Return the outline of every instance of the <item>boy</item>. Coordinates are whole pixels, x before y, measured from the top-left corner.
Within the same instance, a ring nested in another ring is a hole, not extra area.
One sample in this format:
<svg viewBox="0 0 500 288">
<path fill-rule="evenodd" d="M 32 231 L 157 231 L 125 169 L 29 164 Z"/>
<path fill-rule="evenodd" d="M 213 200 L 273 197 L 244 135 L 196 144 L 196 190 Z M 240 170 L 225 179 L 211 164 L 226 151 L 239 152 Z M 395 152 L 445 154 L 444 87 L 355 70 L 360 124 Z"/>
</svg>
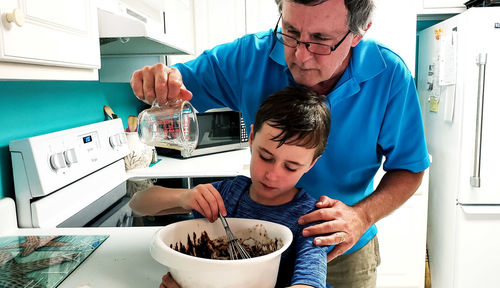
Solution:
<svg viewBox="0 0 500 288">
<path fill-rule="evenodd" d="M 219 211 L 224 215 L 231 217 L 252 218 L 270 221 L 282 224 L 290 228 L 294 236 L 293 244 L 282 255 L 276 287 L 292 286 L 297 287 L 326 287 L 326 247 L 314 246 L 312 237 L 302 237 L 302 228 L 297 221 L 301 216 L 314 210 L 316 200 L 309 196 L 304 189 L 294 187 L 302 175 L 312 168 L 325 149 L 330 128 L 331 117 L 328 106 L 324 102 L 326 97 L 303 87 L 288 87 L 269 96 L 261 105 L 256 115 L 255 123 L 251 127 L 249 142 L 252 153 L 250 167 L 251 179 L 241 175 L 234 179 L 199 185 L 192 189 L 172 189 L 156 186 L 134 194 L 129 206 L 136 212 L 145 215 L 159 215 L 194 210 L 195 218 L 204 216 L 212 222 L 217 220 Z M 166 286 L 171 279 L 164 277 L 162 285 Z"/>
</svg>

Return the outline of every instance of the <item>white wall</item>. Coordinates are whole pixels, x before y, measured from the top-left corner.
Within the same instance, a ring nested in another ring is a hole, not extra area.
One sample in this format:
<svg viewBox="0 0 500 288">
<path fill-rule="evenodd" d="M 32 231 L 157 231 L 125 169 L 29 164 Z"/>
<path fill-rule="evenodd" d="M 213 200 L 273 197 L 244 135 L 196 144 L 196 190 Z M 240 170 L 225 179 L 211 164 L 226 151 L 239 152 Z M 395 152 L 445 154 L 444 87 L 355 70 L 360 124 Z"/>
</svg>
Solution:
<svg viewBox="0 0 500 288">
<path fill-rule="evenodd" d="M 376 0 L 376 8 L 371 27 L 365 35 L 365 37 L 375 39 L 386 45 L 402 57 L 415 78 L 416 31 L 416 0 Z"/>
</svg>

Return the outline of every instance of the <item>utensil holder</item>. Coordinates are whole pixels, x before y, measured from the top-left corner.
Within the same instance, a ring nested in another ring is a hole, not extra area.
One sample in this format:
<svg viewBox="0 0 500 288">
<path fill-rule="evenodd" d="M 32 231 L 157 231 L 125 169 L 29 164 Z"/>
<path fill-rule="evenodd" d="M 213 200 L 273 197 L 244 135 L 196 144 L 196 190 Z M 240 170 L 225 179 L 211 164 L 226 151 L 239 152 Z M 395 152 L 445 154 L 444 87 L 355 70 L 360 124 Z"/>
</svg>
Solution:
<svg viewBox="0 0 500 288">
<path fill-rule="evenodd" d="M 130 153 L 124 158 L 126 171 L 130 170 L 144 168 L 148 167 L 152 163 L 153 151 L 154 147 L 145 144 L 140 141 L 137 132 L 126 132 L 126 136 Z"/>
</svg>

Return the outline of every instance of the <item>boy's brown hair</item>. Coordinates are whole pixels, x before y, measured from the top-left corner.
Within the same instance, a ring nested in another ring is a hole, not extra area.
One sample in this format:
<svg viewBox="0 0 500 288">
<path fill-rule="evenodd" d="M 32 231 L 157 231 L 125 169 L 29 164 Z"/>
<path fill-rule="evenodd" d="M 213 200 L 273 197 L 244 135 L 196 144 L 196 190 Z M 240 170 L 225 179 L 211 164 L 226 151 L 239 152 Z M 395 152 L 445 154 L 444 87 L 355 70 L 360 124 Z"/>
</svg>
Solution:
<svg viewBox="0 0 500 288">
<path fill-rule="evenodd" d="M 326 147 L 330 129 L 331 116 L 329 106 L 325 103 L 326 97 L 315 92 L 303 86 L 290 86 L 282 90 L 276 92 L 264 100 L 256 114 L 256 119 L 254 125 L 254 134 L 261 130 L 263 124 L 266 123 L 272 127 L 280 129 L 282 132 L 271 140 L 278 142 L 278 147 L 284 144 L 293 145 L 309 148 L 316 148 L 314 159 L 318 158 L 324 151 Z"/>
</svg>

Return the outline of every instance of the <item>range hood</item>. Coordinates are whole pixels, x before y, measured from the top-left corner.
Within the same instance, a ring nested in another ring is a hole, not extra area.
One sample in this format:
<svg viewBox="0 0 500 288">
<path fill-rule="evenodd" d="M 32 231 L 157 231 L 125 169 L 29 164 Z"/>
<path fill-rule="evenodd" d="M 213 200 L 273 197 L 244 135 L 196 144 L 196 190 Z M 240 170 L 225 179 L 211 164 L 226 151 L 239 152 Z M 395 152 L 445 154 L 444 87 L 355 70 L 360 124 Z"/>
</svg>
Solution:
<svg viewBox="0 0 500 288">
<path fill-rule="evenodd" d="M 99 35 L 100 39 L 100 47 L 101 55 L 106 56 L 122 56 L 157 55 L 186 55 L 191 53 L 170 42 L 164 32 L 162 25 L 154 25 L 143 16 L 129 9 L 124 12 L 111 11 L 106 9 L 98 8 Z"/>
</svg>

